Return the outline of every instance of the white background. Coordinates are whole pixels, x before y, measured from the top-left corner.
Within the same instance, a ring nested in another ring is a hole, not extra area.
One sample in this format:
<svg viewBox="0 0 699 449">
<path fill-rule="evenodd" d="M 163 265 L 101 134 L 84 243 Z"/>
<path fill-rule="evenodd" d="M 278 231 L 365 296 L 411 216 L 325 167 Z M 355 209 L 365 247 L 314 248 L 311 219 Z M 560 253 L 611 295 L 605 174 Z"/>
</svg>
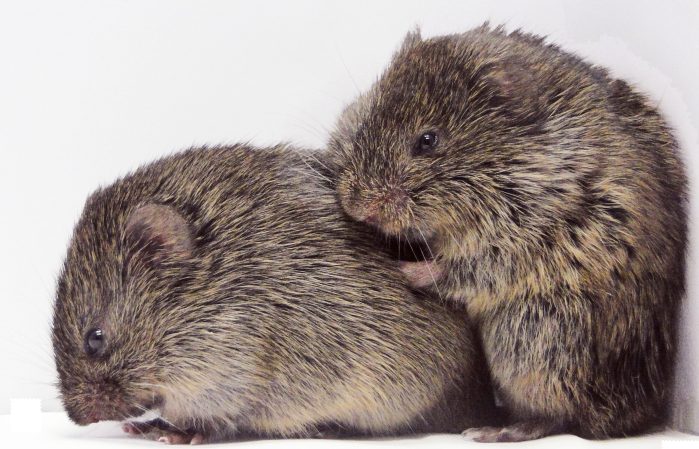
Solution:
<svg viewBox="0 0 699 449">
<path fill-rule="evenodd" d="M 407 31 L 419 23 L 425 36 L 464 31 L 487 20 L 541 34 L 628 79 L 650 95 L 678 131 L 691 179 L 699 177 L 699 150 L 696 121 L 699 116 L 699 2 L 587 1 L 574 2 L 470 1 L 344 1 L 247 2 L 162 0 L 104 1 L 0 1 L 0 413 L 10 412 L 10 398 L 42 398 L 44 410 L 59 410 L 52 384 L 55 380 L 49 338 L 54 282 L 74 223 L 89 192 L 149 160 L 191 145 L 249 140 L 262 145 L 283 140 L 320 147 L 341 108 L 376 78 Z M 699 331 L 697 239 L 692 238 L 688 296 L 681 329 L 682 347 L 678 377 L 678 424 L 699 431 Z M 692 236 L 697 235 L 697 203 L 692 203 Z M 697 182 L 692 183 L 692 199 L 696 198 Z"/>
</svg>

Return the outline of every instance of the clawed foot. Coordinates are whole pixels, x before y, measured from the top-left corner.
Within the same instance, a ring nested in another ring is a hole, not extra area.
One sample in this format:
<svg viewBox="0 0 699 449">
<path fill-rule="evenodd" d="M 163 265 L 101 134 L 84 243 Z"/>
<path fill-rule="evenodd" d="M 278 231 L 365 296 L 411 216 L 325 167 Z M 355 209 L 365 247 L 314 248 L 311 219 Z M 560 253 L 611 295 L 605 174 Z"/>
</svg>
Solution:
<svg viewBox="0 0 699 449">
<path fill-rule="evenodd" d="M 401 262 L 400 269 L 407 279 L 412 287 L 419 288 L 423 288 L 432 285 L 442 277 L 442 268 L 433 260 L 425 260 L 427 261 L 413 262 Z"/>
<path fill-rule="evenodd" d="M 135 436 L 141 435 L 148 432 L 144 431 L 141 425 L 143 423 L 132 422 L 122 423 L 122 431 L 130 435 Z"/>
<path fill-rule="evenodd" d="M 160 420 L 154 420 L 147 422 L 127 422 L 122 425 L 122 430 L 129 435 L 138 436 L 147 436 L 166 444 L 202 444 L 205 440 L 202 434 L 194 432 L 184 431 L 176 429 Z"/>
<path fill-rule="evenodd" d="M 474 441 L 486 443 L 499 442 L 516 442 L 532 440 L 542 438 L 559 432 L 560 426 L 554 424 L 537 422 L 521 422 L 505 427 L 487 427 L 471 428 L 464 431 L 462 435 Z"/>
</svg>

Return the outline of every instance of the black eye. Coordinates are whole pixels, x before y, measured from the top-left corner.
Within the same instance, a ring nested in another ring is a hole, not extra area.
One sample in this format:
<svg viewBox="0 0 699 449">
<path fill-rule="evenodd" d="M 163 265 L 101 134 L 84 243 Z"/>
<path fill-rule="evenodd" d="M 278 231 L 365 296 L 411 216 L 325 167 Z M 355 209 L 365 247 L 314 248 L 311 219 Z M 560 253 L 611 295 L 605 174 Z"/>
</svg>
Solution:
<svg viewBox="0 0 699 449">
<path fill-rule="evenodd" d="M 105 343 L 104 340 L 104 333 L 100 328 L 90 330 L 85 337 L 85 350 L 88 355 L 93 356 L 97 355 L 103 348 Z"/>
<path fill-rule="evenodd" d="M 430 131 L 422 134 L 418 139 L 413 150 L 413 154 L 417 156 L 427 154 L 436 148 L 438 142 L 438 138 L 436 132 Z"/>
</svg>

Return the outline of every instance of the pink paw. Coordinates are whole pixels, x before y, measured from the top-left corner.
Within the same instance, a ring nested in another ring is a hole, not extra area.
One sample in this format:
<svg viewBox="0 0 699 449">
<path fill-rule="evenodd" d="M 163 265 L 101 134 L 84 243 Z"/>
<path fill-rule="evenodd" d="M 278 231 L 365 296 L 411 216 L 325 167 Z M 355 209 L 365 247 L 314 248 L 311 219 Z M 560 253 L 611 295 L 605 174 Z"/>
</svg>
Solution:
<svg viewBox="0 0 699 449">
<path fill-rule="evenodd" d="M 426 260 L 428 261 L 412 262 L 401 262 L 400 267 L 401 270 L 408 280 L 410 285 L 416 288 L 423 288 L 435 284 L 442 276 L 443 272 L 440 266 L 433 260 Z"/>
<path fill-rule="evenodd" d="M 167 444 L 186 444 L 195 445 L 204 443 L 204 437 L 200 434 L 185 434 L 174 432 L 169 432 L 164 434 L 158 438 L 158 441 Z"/>
<path fill-rule="evenodd" d="M 127 422 L 122 425 L 122 431 L 130 435 L 141 435 L 144 433 L 142 429 L 136 424 L 135 423 Z"/>
</svg>

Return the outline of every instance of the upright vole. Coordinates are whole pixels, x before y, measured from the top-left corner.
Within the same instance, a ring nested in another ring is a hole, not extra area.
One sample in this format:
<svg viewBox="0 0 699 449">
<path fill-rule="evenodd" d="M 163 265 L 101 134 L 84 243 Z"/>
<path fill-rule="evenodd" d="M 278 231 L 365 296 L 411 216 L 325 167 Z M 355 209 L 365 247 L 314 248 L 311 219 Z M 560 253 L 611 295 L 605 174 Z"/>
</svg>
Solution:
<svg viewBox="0 0 699 449">
<path fill-rule="evenodd" d="M 322 428 L 346 435 L 390 435 L 419 432 L 457 432 L 492 419 L 493 403 L 485 364 L 472 337 L 465 313 L 428 300 L 408 288 L 393 259 L 383 253 L 363 227 L 344 218 L 331 190 L 299 153 L 286 147 L 258 149 L 240 145 L 210 149 L 193 149 L 153 162 L 91 195 L 73 235 L 58 286 L 53 326 L 53 342 L 63 402 L 72 420 L 81 425 L 104 420 L 122 420 L 128 433 L 153 431 L 168 443 L 213 441 L 245 435 L 281 437 L 314 436 Z M 130 422 L 146 410 L 160 417 L 148 424 Z"/>
<path fill-rule="evenodd" d="M 535 36 L 485 26 L 465 33 L 422 40 L 418 32 L 409 34 L 387 70 L 370 90 L 345 110 L 328 144 L 339 200 L 350 217 L 373 225 L 387 235 L 429 244 L 428 260 L 403 265 L 415 286 L 432 289 L 435 296 L 463 301 L 479 329 L 492 375 L 513 420 L 508 427 L 473 429 L 466 434 L 480 441 L 511 441 L 531 439 L 566 431 L 588 438 L 606 438 L 650 431 L 662 425 L 667 415 L 676 343 L 676 318 L 685 283 L 686 211 L 686 179 L 673 137 L 655 107 L 623 81 Z"/>
</svg>

